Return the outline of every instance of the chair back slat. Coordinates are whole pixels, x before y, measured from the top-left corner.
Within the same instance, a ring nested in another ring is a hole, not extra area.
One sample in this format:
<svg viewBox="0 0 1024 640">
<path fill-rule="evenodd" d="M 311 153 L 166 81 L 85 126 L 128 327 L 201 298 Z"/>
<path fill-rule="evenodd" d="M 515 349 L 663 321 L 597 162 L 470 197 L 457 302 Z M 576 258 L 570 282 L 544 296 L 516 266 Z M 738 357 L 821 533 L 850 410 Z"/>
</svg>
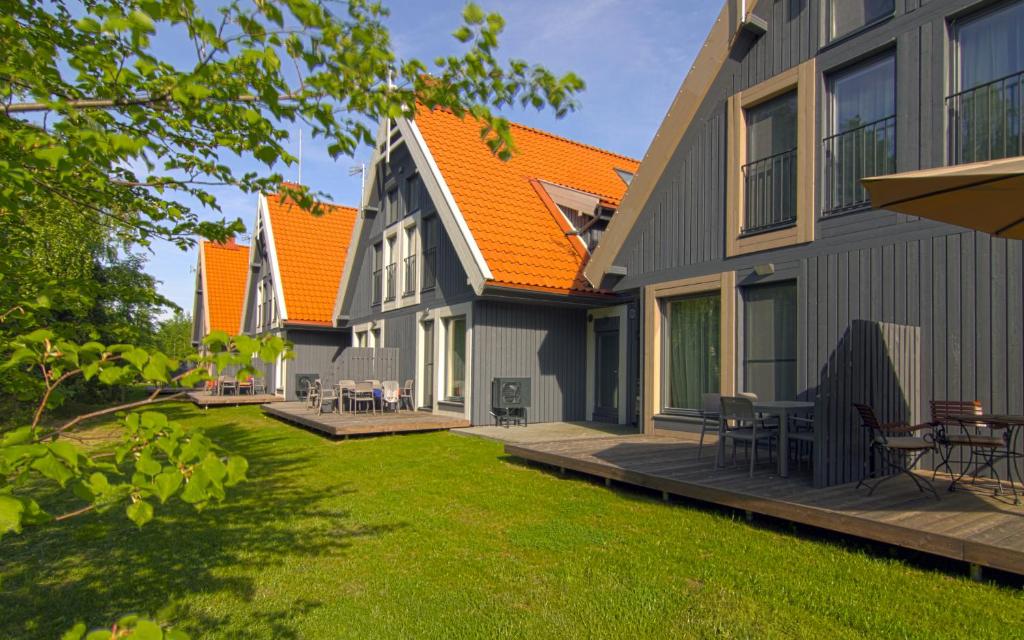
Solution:
<svg viewBox="0 0 1024 640">
<path fill-rule="evenodd" d="M 754 410 L 752 401 L 746 397 L 732 396 L 722 396 L 720 399 L 721 417 L 727 424 L 731 421 L 750 424 L 756 421 L 756 416 Z"/>
<path fill-rule="evenodd" d="M 930 402 L 932 422 L 938 424 L 959 424 L 959 421 L 953 418 L 953 416 L 960 415 L 980 415 L 984 413 L 982 404 L 980 400 L 962 401 L 940 400 L 934 400 Z"/>
</svg>

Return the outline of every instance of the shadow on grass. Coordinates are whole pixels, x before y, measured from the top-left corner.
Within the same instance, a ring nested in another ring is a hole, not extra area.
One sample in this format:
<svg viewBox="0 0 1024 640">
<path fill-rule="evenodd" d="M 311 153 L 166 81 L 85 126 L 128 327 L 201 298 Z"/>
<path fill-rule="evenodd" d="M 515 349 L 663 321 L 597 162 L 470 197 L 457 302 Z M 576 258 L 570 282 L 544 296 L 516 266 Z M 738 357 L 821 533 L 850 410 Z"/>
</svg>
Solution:
<svg viewBox="0 0 1024 640">
<path fill-rule="evenodd" d="M 226 501 L 200 512 L 178 501 L 157 507 L 157 518 L 140 531 L 120 512 L 84 516 L 63 524 L 36 529 L 0 542 L 0 612 L 0 637 L 57 637 L 80 619 L 91 627 L 108 624 L 127 612 L 154 614 L 180 600 L 166 615 L 196 636 L 223 636 L 229 626 L 266 628 L 266 637 L 283 638 L 299 637 L 292 625 L 294 618 L 325 604 L 317 596 L 274 600 L 273 585 L 259 584 L 265 570 L 314 558 L 328 558 L 349 553 L 360 539 L 383 535 L 406 526 L 402 523 L 368 525 L 355 522 L 347 510 L 334 508 L 338 497 L 355 492 L 344 484 L 327 486 L 308 462 L 314 452 L 286 432 L 225 424 L 205 429 L 212 439 L 229 451 L 246 456 L 250 463 L 249 481 L 229 490 Z M 194 606 L 188 596 L 215 596 L 215 602 L 257 598 L 266 601 L 241 613 L 228 606 Z M 195 412 L 171 406 L 163 409 L 171 419 L 195 419 Z"/>
<path fill-rule="evenodd" d="M 690 509 L 727 518 L 742 526 L 748 526 L 855 553 L 859 553 L 878 559 L 905 563 L 918 569 L 946 575 L 968 576 L 970 566 L 964 562 L 924 552 L 875 541 L 849 534 L 761 514 L 752 515 L 749 519 L 744 511 L 715 503 L 673 494 L 666 499 L 662 492 L 642 486 L 616 481 L 607 484 L 601 477 L 567 468 L 563 470 L 550 464 L 523 459 L 512 455 L 501 455 L 498 459 L 505 464 L 535 471 L 559 480 L 597 485 L 605 484 L 605 488 L 625 500 Z M 1024 588 L 1024 576 L 992 568 L 985 568 L 985 580 L 998 586 L 1016 589 Z"/>
</svg>

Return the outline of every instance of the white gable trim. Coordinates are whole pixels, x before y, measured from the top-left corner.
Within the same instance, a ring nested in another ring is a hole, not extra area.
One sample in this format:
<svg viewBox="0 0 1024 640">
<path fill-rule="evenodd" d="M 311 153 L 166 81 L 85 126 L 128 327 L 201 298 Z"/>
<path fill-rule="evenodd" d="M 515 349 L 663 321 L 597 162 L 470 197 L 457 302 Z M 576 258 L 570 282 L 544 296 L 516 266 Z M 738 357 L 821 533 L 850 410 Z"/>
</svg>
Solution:
<svg viewBox="0 0 1024 640">
<path fill-rule="evenodd" d="M 355 266 L 356 256 L 359 248 L 358 242 L 361 235 L 366 212 L 376 181 L 376 168 L 381 156 L 379 149 L 389 132 L 387 126 L 387 120 L 381 119 L 378 128 L 378 132 L 371 158 L 363 174 L 362 200 L 359 206 L 348 247 L 333 311 L 333 324 L 338 325 L 338 319 L 342 314 L 345 298 Z M 374 176 L 368 180 L 368 176 Z"/>
<path fill-rule="evenodd" d="M 207 273 L 205 261 L 205 242 L 201 242 L 199 249 L 199 278 L 201 278 L 203 314 L 203 337 L 209 335 L 211 328 L 210 324 L 209 301 L 209 293 L 206 273 Z"/>
<path fill-rule="evenodd" d="M 466 272 L 476 294 L 481 296 L 487 281 L 492 280 L 493 276 L 440 170 L 415 122 L 404 118 L 398 120 L 398 126 L 423 179 L 424 183 Z"/>
<path fill-rule="evenodd" d="M 267 241 L 267 253 L 271 268 L 279 313 L 279 319 L 282 324 L 288 320 L 286 302 L 283 291 L 283 285 L 279 268 L 278 257 L 266 196 L 260 193 L 257 213 L 258 219 L 257 226 L 259 226 L 259 221 L 261 217 Z"/>
</svg>

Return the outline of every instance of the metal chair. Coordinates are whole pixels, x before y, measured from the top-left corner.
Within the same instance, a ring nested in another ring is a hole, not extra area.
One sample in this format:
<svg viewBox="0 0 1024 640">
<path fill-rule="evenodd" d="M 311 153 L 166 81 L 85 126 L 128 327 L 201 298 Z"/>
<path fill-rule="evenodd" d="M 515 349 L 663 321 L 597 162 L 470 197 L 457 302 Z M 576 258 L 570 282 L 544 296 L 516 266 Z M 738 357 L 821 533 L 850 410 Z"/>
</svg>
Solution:
<svg viewBox="0 0 1024 640">
<path fill-rule="evenodd" d="M 251 378 L 251 393 L 254 395 L 267 393 L 267 387 L 265 379 L 261 377 L 255 376 Z"/>
<path fill-rule="evenodd" d="M 333 410 L 337 411 L 340 404 L 340 399 L 336 390 L 332 387 L 324 387 L 318 379 L 316 383 L 318 397 L 317 404 L 317 415 L 323 415 L 325 404 L 330 412 L 333 404 Z"/>
<path fill-rule="evenodd" d="M 218 378 L 218 387 L 219 395 L 227 395 L 226 391 L 231 390 L 237 395 L 239 390 L 238 381 L 234 376 L 223 375 Z"/>
<path fill-rule="evenodd" d="M 930 433 L 923 436 L 912 435 L 919 431 L 932 428 L 930 424 L 910 425 L 906 423 L 880 423 L 873 409 L 869 406 L 855 403 L 854 407 L 860 415 L 863 427 L 869 430 L 871 439 L 869 454 L 864 463 L 864 474 L 857 486 L 865 486 L 869 488 L 869 496 L 884 482 L 900 474 L 905 474 L 913 480 L 923 494 L 927 487 L 938 501 L 939 496 L 931 482 L 918 476 L 912 470 L 924 455 L 935 449 L 934 440 Z M 876 453 L 900 473 L 886 475 L 870 486 L 866 480 L 871 476 L 871 467 Z"/>
<path fill-rule="evenodd" d="M 951 476 L 958 476 L 949 487 L 951 491 L 956 483 L 974 463 L 975 459 L 980 456 L 984 462 L 978 466 L 977 472 L 987 467 L 992 475 L 998 480 L 998 472 L 995 467 L 995 453 L 1005 445 L 1005 441 L 1000 437 L 981 433 L 981 429 L 986 429 L 990 426 L 983 422 L 967 422 L 952 416 L 979 415 L 984 413 L 982 404 L 980 400 L 964 401 L 935 400 L 930 402 L 931 414 L 934 438 L 940 461 L 933 471 L 933 481 L 939 469 L 945 467 Z M 961 460 L 962 467 L 959 474 L 953 472 L 950 462 L 954 447 L 967 447 L 970 455 L 966 464 Z M 951 428 L 956 428 L 956 432 L 951 432 Z"/>
<path fill-rule="evenodd" d="M 706 432 L 711 428 L 717 433 L 719 429 L 720 411 L 720 394 L 714 393 L 707 393 L 702 395 L 702 408 L 700 412 L 701 418 L 701 430 L 698 451 L 698 458 L 702 457 L 702 448 Z"/>
<path fill-rule="evenodd" d="M 750 461 L 749 476 L 753 477 L 754 468 L 756 464 L 758 445 L 763 442 L 767 442 L 770 462 L 772 445 L 777 437 L 777 432 L 769 420 L 758 416 L 755 412 L 751 398 L 722 396 L 720 400 L 720 426 L 716 462 L 719 467 L 724 452 L 722 448 L 727 440 L 733 440 L 733 459 L 735 463 L 736 444 L 738 441 L 747 443 Z"/>
<path fill-rule="evenodd" d="M 363 381 L 355 384 L 352 397 L 353 411 L 358 411 L 360 406 L 368 404 L 373 413 L 376 414 L 376 405 L 373 384 L 369 381 Z"/>
<path fill-rule="evenodd" d="M 394 380 L 385 380 L 382 385 L 382 395 L 381 400 L 382 410 L 389 407 L 397 412 L 400 411 L 400 388 L 398 382 Z"/>
<path fill-rule="evenodd" d="M 343 412 L 347 404 L 349 410 L 352 410 L 353 395 L 355 386 L 355 380 L 341 380 L 338 384 L 341 405 L 339 406 Z"/>
<path fill-rule="evenodd" d="M 414 385 L 414 381 L 411 379 L 407 379 L 402 387 L 400 391 L 400 403 L 405 402 L 409 410 L 415 410 Z"/>
<path fill-rule="evenodd" d="M 316 407 L 319 396 L 318 386 L 319 380 L 313 380 L 312 382 L 308 380 L 303 380 L 303 385 L 304 389 L 303 396 L 307 410 Z"/>
</svg>

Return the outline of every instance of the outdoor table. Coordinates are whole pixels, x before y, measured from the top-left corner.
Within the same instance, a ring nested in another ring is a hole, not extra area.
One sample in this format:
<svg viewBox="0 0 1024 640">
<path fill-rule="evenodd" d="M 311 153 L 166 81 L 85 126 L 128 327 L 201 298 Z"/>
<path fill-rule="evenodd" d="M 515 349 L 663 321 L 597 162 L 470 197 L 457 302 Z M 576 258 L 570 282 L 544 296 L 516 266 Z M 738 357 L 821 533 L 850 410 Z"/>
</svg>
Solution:
<svg viewBox="0 0 1024 640">
<path fill-rule="evenodd" d="M 779 475 L 784 478 L 789 476 L 788 443 L 788 428 L 790 416 L 795 414 L 814 409 L 815 405 L 813 402 L 801 401 L 786 401 L 766 400 L 766 401 L 753 401 L 753 408 L 758 413 L 777 417 L 779 421 L 778 448 L 778 465 Z"/>
<path fill-rule="evenodd" d="M 1017 482 L 1024 484 L 1017 462 L 1024 454 L 1017 451 L 1017 444 L 1021 430 L 1024 425 L 1024 415 L 992 414 L 963 414 L 950 416 L 964 424 L 970 424 L 983 423 L 994 431 L 1003 429 L 1003 439 L 1005 443 L 1005 451 L 1001 457 L 1007 461 L 1007 473 L 1016 506 L 1022 503 L 1017 488 Z M 955 489 L 957 483 L 966 473 L 965 471 L 949 485 L 951 490 Z M 1016 481 L 1013 477 L 1016 472 Z"/>
</svg>

